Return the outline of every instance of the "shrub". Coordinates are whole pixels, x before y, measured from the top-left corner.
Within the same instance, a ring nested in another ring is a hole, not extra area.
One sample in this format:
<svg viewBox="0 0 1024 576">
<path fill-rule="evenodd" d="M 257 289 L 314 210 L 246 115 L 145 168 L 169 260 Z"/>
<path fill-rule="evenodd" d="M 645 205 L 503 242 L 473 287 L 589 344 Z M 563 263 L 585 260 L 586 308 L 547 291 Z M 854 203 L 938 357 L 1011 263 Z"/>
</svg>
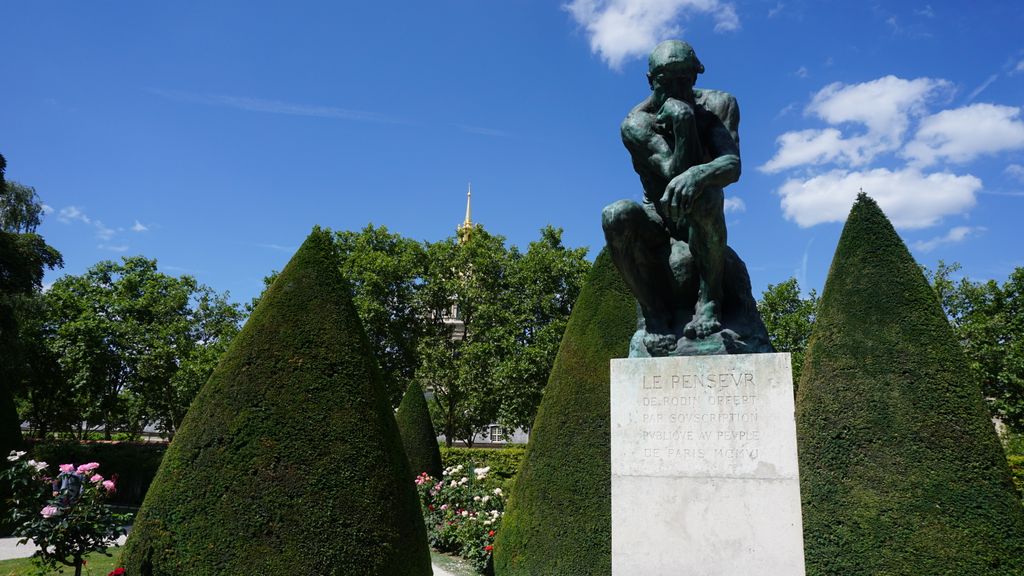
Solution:
<svg viewBox="0 0 1024 576">
<path fill-rule="evenodd" d="M 117 442 L 43 441 L 45 442 L 30 442 L 27 449 L 35 460 L 50 462 L 98 462 L 107 476 L 117 478 L 118 490 L 110 496 L 109 502 L 117 506 L 136 507 L 140 505 L 156 473 L 167 447 L 165 443 Z"/>
<path fill-rule="evenodd" d="M 876 202 L 862 194 L 857 200 L 842 232 L 821 300 L 797 396 L 797 422 L 807 575 L 1015 575 L 1024 574 L 1024 512 L 1014 491 L 1006 461 L 976 382 L 969 378 L 962 353 L 931 287 Z"/>
<path fill-rule="evenodd" d="M 504 508 L 504 491 L 501 487 L 490 488 L 486 481 L 489 476 L 488 467 L 469 467 L 461 464 L 444 469 L 442 477 L 438 479 L 423 473 L 415 479 L 430 543 L 438 551 L 457 554 L 469 560 L 479 574 L 493 574 L 493 564 L 492 560 L 494 539 L 499 531 Z"/>
<path fill-rule="evenodd" d="M 404 448 L 414 477 L 424 472 L 437 479 L 442 473 L 442 460 L 435 431 L 431 422 L 430 416 L 422 388 L 418 382 L 413 381 L 409 386 L 397 410 L 396 419 Z"/>
<path fill-rule="evenodd" d="M 500 576 L 557 576 L 608 575 L 611 571 L 610 416 L 610 358 L 627 356 L 630 339 L 636 327 L 636 302 L 604 249 L 597 257 L 571 315 L 539 408 L 523 461 L 509 499 L 508 510 L 495 544 L 495 572 Z"/>
<path fill-rule="evenodd" d="M 501 448 L 479 448 L 447 447 L 441 446 L 441 456 L 445 467 L 449 468 L 461 465 L 468 469 L 486 467 L 489 471 L 485 481 L 489 488 L 501 487 L 506 492 L 510 490 L 525 453 L 525 447 L 519 446 L 508 446 Z"/>
<path fill-rule="evenodd" d="M 22 545 L 31 539 L 38 547 L 33 556 L 33 561 L 43 573 L 65 566 L 74 567 L 76 576 L 81 574 L 85 556 L 91 552 L 103 552 L 125 532 L 123 525 L 130 520 L 130 516 L 113 514 L 104 502 L 116 489 L 116 482 L 99 474 L 101 466 L 93 461 L 76 467 L 71 463 L 60 465 L 55 477 L 51 477 L 48 463 L 22 459 L 26 452 L 12 451 L 7 460 L 10 464 L 2 475 L 12 494 L 12 518 L 15 536 L 20 537 Z"/>
<path fill-rule="evenodd" d="M 386 400 L 380 372 L 351 300 L 349 287 L 340 275 L 330 234 L 316 228 L 272 284 L 195 399 L 167 452 L 142 506 L 122 557 L 130 576 L 301 574 L 360 576 L 430 576 L 429 548 L 414 486 L 392 411 Z"/>
</svg>

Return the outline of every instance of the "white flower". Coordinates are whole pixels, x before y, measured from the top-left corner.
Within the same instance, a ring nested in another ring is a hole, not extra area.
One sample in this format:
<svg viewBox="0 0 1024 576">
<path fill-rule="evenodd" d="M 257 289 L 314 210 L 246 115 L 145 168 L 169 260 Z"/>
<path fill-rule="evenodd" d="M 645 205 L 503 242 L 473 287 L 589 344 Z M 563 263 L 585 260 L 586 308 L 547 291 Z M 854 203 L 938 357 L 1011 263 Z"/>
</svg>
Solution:
<svg viewBox="0 0 1024 576">
<path fill-rule="evenodd" d="M 491 467 L 484 467 L 482 468 L 475 468 L 474 471 L 477 480 L 481 480 L 486 477 Z"/>
<path fill-rule="evenodd" d="M 463 485 L 467 483 L 468 482 L 468 478 L 466 477 L 462 477 L 464 478 L 461 478 L 458 484 L 461 485 Z"/>
<path fill-rule="evenodd" d="M 6 459 L 11 462 L 17 461 L 21 457 L 27 453 L 24 451 L 18 451 L 12 450 Z"/>
<path fill-rule="evenodd" d="M 494 522 L 490 520 L 488 520 L 483 522 L 484 525 L 490 525 Z"/>
<path fill-rule="evenodd" d="M 479 496 L 474 496 L 473 500 L 476 502 L 480 502 L 481 501 L 481 497 Z"/>
<path fill-rule="evenodd" d="M 488 495 L 486 495 L 482 497 L 481 502 L 486 503 L 490 498 L 490 496 Z"/>
<path fill-rule="evenodd" d="M 496 488 L 493 490 L 493 494 L 498 495 L 498 496 L 502 495 L 502 491 L 500 488 Z"/>
<path fill-rule="evenodd" d="M 48 465 L 46 462 L 38 462 L 34 460 L 29 460 L 28 462 L 29 466 L 33 467 L 37 471 L 35 472 L 40 472 L 46 469 Z"/>
<path fill-rule="evenodd" d="M 461 514 L 464 517 L 468 517 L 469 513 L 468 511 L 464 510 L 463 510 Z"/>
</svg>

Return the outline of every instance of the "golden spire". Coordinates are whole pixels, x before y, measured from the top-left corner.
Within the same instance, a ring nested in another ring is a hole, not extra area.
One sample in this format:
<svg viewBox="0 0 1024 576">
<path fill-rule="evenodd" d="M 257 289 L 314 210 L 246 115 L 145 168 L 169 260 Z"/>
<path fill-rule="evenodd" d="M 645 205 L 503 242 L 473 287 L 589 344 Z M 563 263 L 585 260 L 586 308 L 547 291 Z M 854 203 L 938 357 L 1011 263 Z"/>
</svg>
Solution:
<svg viewBox="0 0 1024 576">
<path fill-rule="evenodd" d="M 465 240 L 473 226 L 471 219 L 471 183 L 467 183 L 467 199 L 465 219 L 458 229 L 459 233 L 460 241 L 465 241 Z"/>
</svg>

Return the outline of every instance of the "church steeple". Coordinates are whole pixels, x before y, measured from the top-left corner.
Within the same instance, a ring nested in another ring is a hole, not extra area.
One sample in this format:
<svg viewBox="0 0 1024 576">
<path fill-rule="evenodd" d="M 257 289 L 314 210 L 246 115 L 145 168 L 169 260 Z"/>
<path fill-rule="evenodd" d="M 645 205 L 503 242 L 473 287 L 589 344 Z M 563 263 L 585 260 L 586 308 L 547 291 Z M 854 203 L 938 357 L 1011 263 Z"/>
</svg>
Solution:
<svg viewBox="0 0 1024 576">
<path fill-rule="evenodd" d="M 471 183 L 467 183 L 467 198 L 465 218 L 464 222 L 458 227 L 458 234 L 460 242 L 464 242 L 467 238 L 473 226 L 471 219 Z"/>
</svg>

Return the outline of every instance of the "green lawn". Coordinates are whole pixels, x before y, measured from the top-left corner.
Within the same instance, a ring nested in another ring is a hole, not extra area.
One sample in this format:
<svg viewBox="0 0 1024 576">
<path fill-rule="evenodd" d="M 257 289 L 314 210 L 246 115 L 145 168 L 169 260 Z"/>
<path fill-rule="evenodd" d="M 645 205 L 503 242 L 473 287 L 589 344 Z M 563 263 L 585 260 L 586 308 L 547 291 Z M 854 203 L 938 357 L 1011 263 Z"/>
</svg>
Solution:
<svg viewBox="0 0 1024 576">
<path fill-rule="evenodd" d="M 86 564 L 83 569 L 83 575 L 90 576 L 105 576 L 116 567 L 115 562 L 120 549 L 110 547 L 109 551 L 115 556 L 108 557 L 98 553 L 89 554 L 86 558 Z M 30 558 L 0 561 L 0 576 L 27 576 L 37 574 L 36 569 Z M 51 572 L 47 574 L 62 574 L 66 576 L 74 574 L 74 569 L 70 567 L 65 567 L 62 572 Z"/>
<path fill-rule="evenodd" d="M 116 567 L 115 560 L 119 550 L 113 547 L 110 551 L 115 557 L 107 557 L 97 553 L 88 556 L 86 565 L 83 570 L 83 574 L 89 576 L 105 576 Z M 433 563 L 457 576 L 475 576 L 475 572 L 464 560 L 437 553 L 432 551 L 431 555 Z M 27 576 L 36 574 L 35 568 L 30 559 L 25 558 L 4 561 L 0 561 L 0 576 Z M 74 574 L 73 568 L 65 568 L 63 573 L 65 576 Z M 61 574 L 59 571 L 50 574 Z"/>
</svg>

